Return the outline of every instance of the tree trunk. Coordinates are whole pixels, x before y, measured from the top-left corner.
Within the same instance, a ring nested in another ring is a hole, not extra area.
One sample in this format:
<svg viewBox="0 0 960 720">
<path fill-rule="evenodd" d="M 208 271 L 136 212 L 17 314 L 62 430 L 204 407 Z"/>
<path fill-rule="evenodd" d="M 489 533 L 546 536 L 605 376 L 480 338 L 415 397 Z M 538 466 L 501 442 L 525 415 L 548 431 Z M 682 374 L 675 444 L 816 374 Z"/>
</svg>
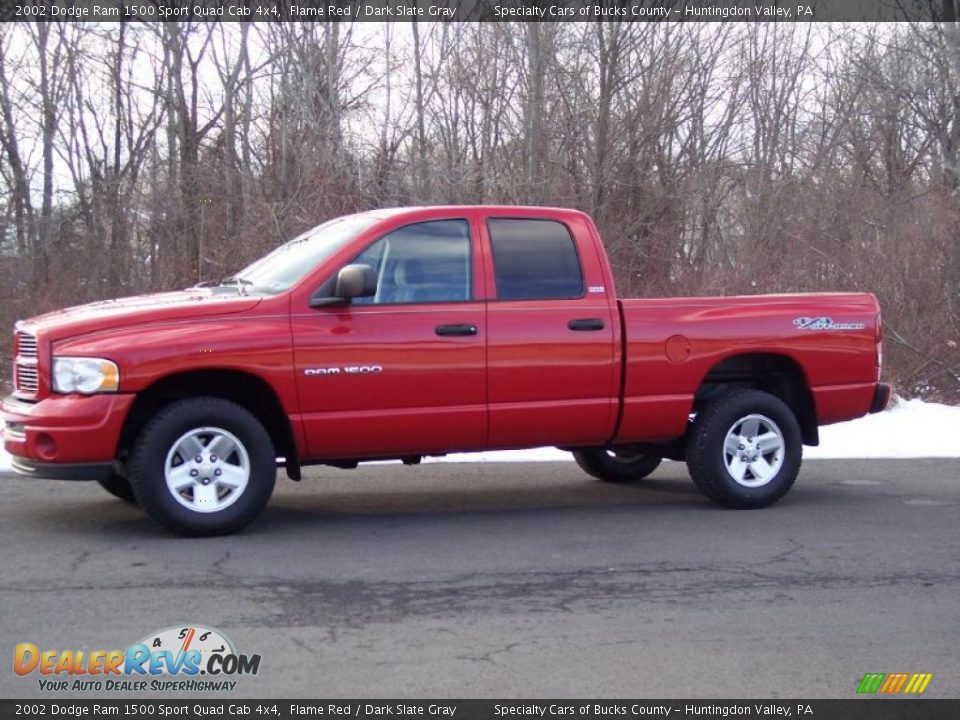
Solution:
<svg viewBox="0 0 960 720">
<path fill-rule="evenodd" d="M 36 234 L 37 241 L 36 254 L 37 262 L 35 267 L 34 284 L 47 284 L 50 279 L 50 260 L 52 239 L 54 142 L 57 120 L 56 105 L 50 67 L 49 44 L 50 25 L 39 22 L 36 26 L 39 57 L 42 128 L 42 188 L 39 230 Z"/>
<path fill-rule="evenodd" d="M 422 69 L 422 50 L 418 24 L 416 20 L 412 20 L 412 31 L 414 46 L 414 73 L 416 97 L 417 151 L 418 164 L 417 173 L 418 182 L 417 193 L 417 203 L 426 203 L 430 196 L 427 158 L 424 99 Z"/>
<path fill-rule="evenodd" d="M 14 111 L 4 58 L 6 48 L 0 48 L 0 119 L 3 123 L 0 127 L 0 144 L 5 152 L 12 176 L 12 196 L 13 212 L 17 238 L 16 240 L 18 255 L 23 259 L 33 245 L 32 228 L 33 207 L 31 200 L 31 194 L 26 170 L 19 147 L 16 127 L 14 123 Z"/>
<path fill-rule="evenodd" d="M 542 142 L 541 136 L 542 126 L 543 90 L 543 72 L 540 24 L 529 21 L 526 25 L 527 57 L 527 95 L 525 125 L 526 173 L 527 196 L 530 203 L 537 204 L 541 203 L 542 190 L 541 186 Z"/>
</svg>

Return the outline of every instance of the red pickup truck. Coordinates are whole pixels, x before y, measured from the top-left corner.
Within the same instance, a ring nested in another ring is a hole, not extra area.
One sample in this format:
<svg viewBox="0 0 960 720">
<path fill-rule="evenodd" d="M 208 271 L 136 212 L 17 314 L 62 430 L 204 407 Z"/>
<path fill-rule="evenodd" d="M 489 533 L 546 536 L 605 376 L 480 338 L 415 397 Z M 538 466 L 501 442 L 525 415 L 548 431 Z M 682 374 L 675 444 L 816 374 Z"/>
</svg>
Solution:
<svg viewBox="0 0 960 720">
<path fill-rule="evenodd" d="M 259 515 L 273 490 L 278 465 L 297 481 L 304 465 L 324 464 L 351 469 L 366 460 L 397 459 L 416 464 L 424 455 L 553 445 L 570 450 L 585 472 L 608 482 L 637 481 L 654 471 L 663 458 L 686 461 L 694 482 L 708 499 L 729 508 L 758 508 L 774 503 L 790 489 L 799 471 L 803 444 L 818 444 L 818 427 L 884 409 L 891 389 L 879 382 L 882 338 L 879 308 L 874 295 L 844 293 L 739 297 L 618 300 L 600 236 L 590 218 L 581 211 L 534 207 L 452 206 L 380 210 L 338 218 L 312 229 L 216 285 L 84 305 L 21 321 L 14 331 L 14 391 L 3 403 L 4 443 L 18 472 L 35 477 L 98 480 L 109 492 L 138 504 L 158 522 L 181 534 L 204 535 L 233 532 Z"/>
</svg>

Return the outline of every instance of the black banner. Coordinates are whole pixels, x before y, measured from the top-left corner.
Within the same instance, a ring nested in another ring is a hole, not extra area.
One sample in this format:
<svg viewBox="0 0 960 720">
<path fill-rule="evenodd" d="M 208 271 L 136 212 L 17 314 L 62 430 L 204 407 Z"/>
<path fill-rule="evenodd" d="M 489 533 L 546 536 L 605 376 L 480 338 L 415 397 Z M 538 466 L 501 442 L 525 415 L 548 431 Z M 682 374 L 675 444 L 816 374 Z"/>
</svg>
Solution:
<svg viewBox="0 0 960 720">
<path fill-rule="evenodd" d="M 820 720 L 955 720 L 960 717 L 960 700 L 908 700 L 886 699 L 814 700 L 434 700 L 144 700 L 84 700 L 0 700 L 0 718 L 73 718 L 82 717 L 199 718 L 222 717 L 269 718 L 358 718 L 364 720 L 379 718 L 452 718 L 456 720 L 473 720 L 585 718 L 813 718 Z"/>
<path fill-rule="evenodd" d="M 607 20 L 692 22 L 745 21 L 805 22 L 858 21 L 884 22 L 952 20 L 953 4 L 922 0 L 725 0 L 330 0 L 0 0 L 0 21 L 53 21 L 58 20 L 108 22 L 131 21 L 329 21 L 531 21 L 550 22 Z"/>
</svg>

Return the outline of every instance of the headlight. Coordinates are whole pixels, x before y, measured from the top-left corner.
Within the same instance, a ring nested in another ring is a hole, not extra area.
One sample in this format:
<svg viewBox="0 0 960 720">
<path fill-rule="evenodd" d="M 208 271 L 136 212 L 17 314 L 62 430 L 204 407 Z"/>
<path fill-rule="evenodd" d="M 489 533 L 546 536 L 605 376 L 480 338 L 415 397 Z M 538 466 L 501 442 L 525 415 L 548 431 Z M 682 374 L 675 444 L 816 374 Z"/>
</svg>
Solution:
<svg viewBox="0 0 960 720">
<path fill-rule="evenodd" d="M 113 362 L 105 359 L 73 357 L 54 357 L 53 362 L 53 391 L 61 393 L 74 393 L 91 394 L 101 392 L 117 392 L 119 385 L 119 373 L 117 365 Z"/>
</svg>

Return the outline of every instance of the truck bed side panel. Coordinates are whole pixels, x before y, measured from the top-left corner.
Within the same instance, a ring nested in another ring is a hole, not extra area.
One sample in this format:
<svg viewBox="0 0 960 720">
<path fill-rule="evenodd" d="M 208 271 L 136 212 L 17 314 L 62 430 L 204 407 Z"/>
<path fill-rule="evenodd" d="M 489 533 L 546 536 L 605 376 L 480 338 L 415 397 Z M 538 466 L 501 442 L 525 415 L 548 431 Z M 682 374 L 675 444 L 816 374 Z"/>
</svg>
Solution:
<svg viewBox="0 0 960 720">
<path fill-rule="evenodd" d="M 798 365 L 813 394 L 818 424 L 829 424 L 868 413 L 877 376 L 875 348 L 878 304 L 871 294 L 833 293 L 829 294 L 778 295 L 717 298 L 623 300 L 621 304 L 626 342 L 626 369 L 623 394 L 623 412 L 615 442 L 671 439 L 683 434 L 693 408 L 694 397 L 705 376 L 721 361 L 738 355 L 771 354 L 787 357 Z"/>
</svg>

